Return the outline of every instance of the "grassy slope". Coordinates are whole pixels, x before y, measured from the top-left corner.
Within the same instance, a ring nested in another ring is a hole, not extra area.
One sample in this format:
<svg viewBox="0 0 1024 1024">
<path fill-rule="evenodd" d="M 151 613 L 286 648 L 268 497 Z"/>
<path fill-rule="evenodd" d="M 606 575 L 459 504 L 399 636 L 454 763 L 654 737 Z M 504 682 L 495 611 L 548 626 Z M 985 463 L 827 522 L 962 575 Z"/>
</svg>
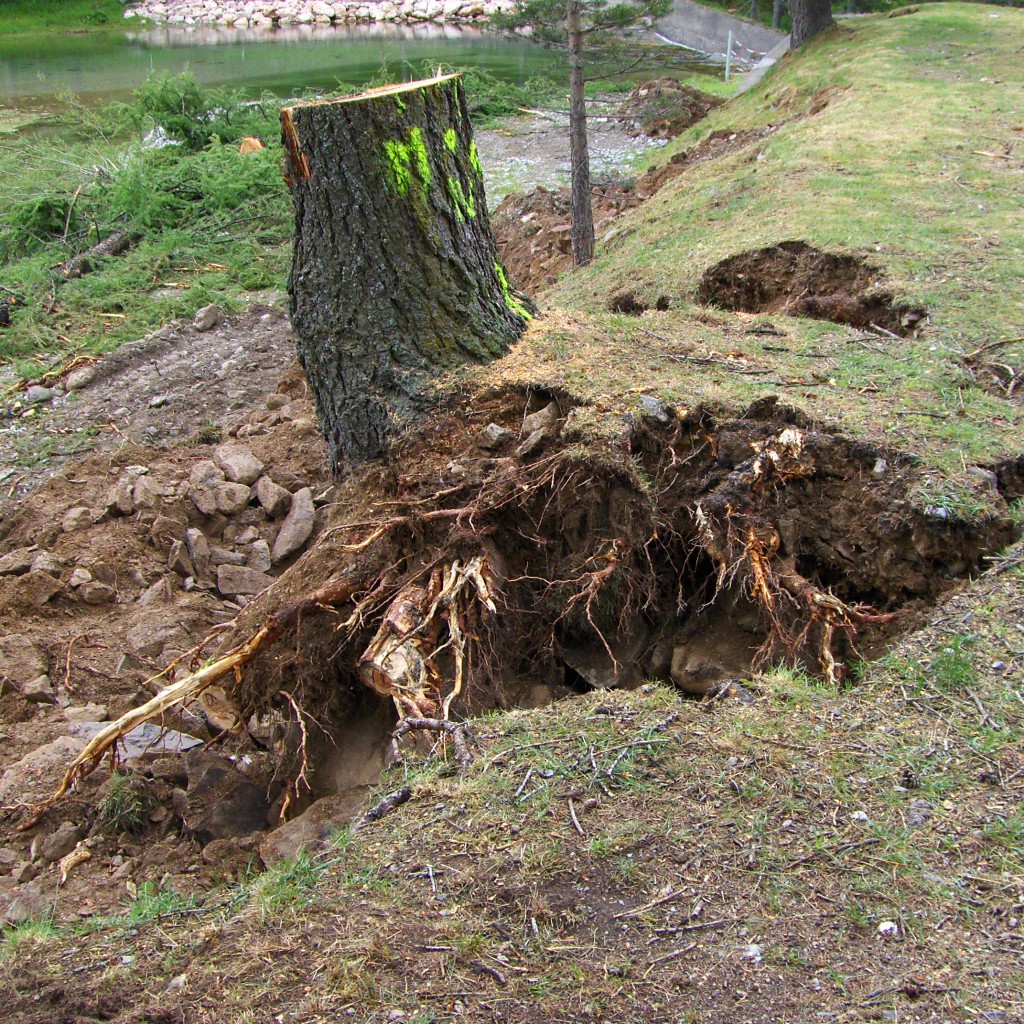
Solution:
<svg viewBox="0 0 1024 1024">
<path fill-rule="evenodd" d="M 1024 12 L 964 5 L 933 5 L 899 18 L 872 18 L 838 28 L 830 37 L 785 59 L 759 87 L 725 105 L 664 150 L 661 160 L 693 147 L 714 130 L 780 127 L 754 146 L 694 166 L 620 221 L 590 267 L 568 275 L 546 295 L 547 304 L 572 311 L 535 328 L 531 344 L 495 372 L 523 380 L 547 358 L 549 379 L 609 406 L 620 406 L 645 387 L 681 404 L 742 404 L 771 391 L 837 428 L 915 452 L 944 482 L 956 478 L 966 508 L 985 499 L 971 492 L 965 464 L 996 462 L 1024 447 L 1021 406 L 975 388 L 959 357 L 983 344 L 1024 336 L 1024 287 L 1019 271 L 1024 251 L 1021 180 L 1024 151 L 1024 67 L 1019 58 Z M 823 322 L 774 318 L 789 338 L 749 336 L 750 317 L 711 314 L 688 307 L 703 272 L 726 256 L 789 239 L 803 239 L 828 250 L 857 253 L 883 269 L 899 295 L 928 308 L 931 322 L 917 340 L 873 340 Z M 675 312 L 636 319 L 601 312 L 622 291 L 634 291 L 652 306 L 659 295 L 668 297 Z M 678 361 L 679 352 L 704 355 L 742 354 L 761 375 Z M 1020 366 L 1024 345 L 1000 348 L 1000 358 Z M 828 89 L 829 102 L 819 114 L 808 109 Z"/>
<path fill-rule="evenodd" d="M 0 0 L 0 36 L 47 31 L 75 31 L 110 24 L 119 24 L 123 17 L 124 7 L 119 0 Z"/>
<path fill-rule="evenodd" d="M 697 704 L 667 690 L 593 695 L 535 712 L 500 715 L 475 725 L 483 750 L 465 777 L 437 760 L 393 769 L 383 788 L 410 781 L 416 798 L 383 822 L 338 840 L 328 855 L 278 868 L 196 907 L 147 889 L 122 919 L 58 933 L 36 924 L 8 937 L 0 990 L 13 1022 L 46 1019 L 34 993 L 63 990 L 78 1012 L 127 1020 L 252 1021 L 687 1021 L 694 1024 L 836 1020 L 1009 1021 L 1024 1019 L 1021 924 L 1024 895 L 1024 705 L 1020 693 L 1024 643 L 1024 568 L 1012 562 L 946 602 L 932 627 L 906 641 L 842 693 L 787 672 L 759 677 L 754 705 Z M 745 228 L 721 221 L 704 241 L 689 202 L 695 186 L 732 190 L 753 171 L 741 160 L 679 180 L 665 207 L 641 210 L 617 251 L 557 293 L 582 305 L 637 274 L 685 294 L 703 265 L 728 251 L 783 237 L 832 238 L 833 205 L 791 185 L 816 174 L 807 155 L 820 131 L 840 145 L 861 145 L 852 122 L 840 134 L 830 116 L 871 118 L 875 83 L 777 135 L 779 181 L 757 179 L 735 212 Z M 612 409 L 651 383 L 680 395 L 698 386 L 726 401 L 745 397 L 736 381 L 682 376 L 679 363 L 654 364 L 634 320 L 579 314 L 554 316 L 496 372 L 562 378 Z M 906 224 L 899 245 L 889 239 L 878 256 L 918 289 L 943 323 L 923 346 L 953 338 L 956 296 L 980 317 L 986 305 L 960 284 L 936 281 Z M 958 27 L 957 45 L 976 46 L 988 12 L 952 8 L 864 26 L 822 48 L 862 47 L 892 32 L 903 45 L 932 46 L 947 17 Z M 705 346 L 749 344 L 735 318 L 665 316 L 643 324 Z M 952 229 L 944 260 L 974 281 L 999 272 L 1011 296 L 1001 308 L 1008 318 L 1021 293 L 993 253 L 958 242 Z M 798 105 L 821 86 L 808 53 L 765 84 L 770 97 L 787 87 Z M 843 331 L 788 322 L 789 345 L 851 351 Z M 993 222 L 984 227 L 998 257 L 1012 252 L 1014 225 Z M 983 188 L 994 173 L 959 150 L 961 180 Z M 655 229 L 673 254 L 650 253 L 659 270 L 646 270 L 642 242 Z M 1008 91 L 972 88 L 972 104 L 1011 106 Z M 785 218 L 771 221 L 767 194 L 790 196 Z M 902 174 L 895 137 L 878 175 Z M 848 213 L 848 243 L 875 235 Z M 736 107 L 754 121 L 766 103 L 753 95 Z M 914 192 L 898 202 L 931 208 L 933 192 Z M 996 424 L 997 445 L 1009 447 L 1009 426 Z M 683 239 L 705 247 L 690 265 Z M 988 264 L 953 263 L 973 251 Z M 933 67 L 950 76 L 953 67 L 939 55 Z M 837 399 L 836 414 L 857 421 Z M 876 373 L 899 377 L 885 361 Z"/>
</svg>

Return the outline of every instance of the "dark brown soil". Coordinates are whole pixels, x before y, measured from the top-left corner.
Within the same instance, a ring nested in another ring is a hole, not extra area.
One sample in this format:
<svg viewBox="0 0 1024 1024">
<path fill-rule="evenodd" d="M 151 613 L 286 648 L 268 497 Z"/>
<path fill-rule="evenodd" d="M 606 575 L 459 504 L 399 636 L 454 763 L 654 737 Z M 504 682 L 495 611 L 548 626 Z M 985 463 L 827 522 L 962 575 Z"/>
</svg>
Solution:
<svg viewBox="0 0 1024 1024">
<path fill-rule="evenodd" d="M 644 135 L 654 138 L 673 138 L 704 118 L 724 101 L 720 98 L 680 84 L 676 78 L 661 78 L 644 83 L 634 88 L 617 113 L 631 135 Z"/>
<path fill-rule="evenodd" d="M 854 255 L 826 253 L 802 241 L 789 241 L 730 257 L 704 272 L 697 295 L 698 301 L 730 310 L 754 313 L 771 312 L 827 320 L 860 328 L 875 329 L 902 336 L 913 334 L 926 317 L 925 311 L 895 300 L 892 292 L 882 286 L 879 270 Z"/>
</svg>

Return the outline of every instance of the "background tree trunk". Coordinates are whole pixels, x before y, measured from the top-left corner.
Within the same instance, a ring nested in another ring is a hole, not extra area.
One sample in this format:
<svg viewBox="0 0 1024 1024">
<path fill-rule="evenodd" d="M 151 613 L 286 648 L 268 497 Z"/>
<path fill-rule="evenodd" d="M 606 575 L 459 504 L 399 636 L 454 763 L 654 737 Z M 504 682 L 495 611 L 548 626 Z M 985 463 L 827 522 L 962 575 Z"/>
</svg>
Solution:
<svg viewBox="0 0 1024 1024">
<path fill-rule="evenodd" d="M 792 23 L 791 48 L 795 49 L 820 32 L 834 25 L 830 0 L 789 0 L 789 5 Z"/>
<path fill-rule="evenodd" d="M 773 9 L 772 28 L 778 30 L 781 26 L 782 18 L 786 8 L 786 0 L 773 0 Z"/>
<path fill-rule="evenodd" d="M 532 311 L 529 301 L 512 289 L 497 255 L 490 227 L 482 175 L 459 75 L 379 89 L 341 100 L 301 104 L 282 111 L 286 175 L 295 203 L 296 233 L 289 291 L 298 353 L 315 396 L 320 425 L 328 441 L 332 468 L 337 471 L 382 454 L 394 430 L 432 406 L 432 384 L 439 373 L 463 363 L 493 360 L 521 335 Z"/>
<path fill-rule="evenodd" d="M 594 257 L 594 231 L 584 85 L 582 47 L 582 33 L 580 0 L 567 0 L 567 30 L 570 77 L 570 98 L 569 121 L 572 210 L 571 239 L 574 263 L 578 266 L 587 265 Z"/>
</svg>

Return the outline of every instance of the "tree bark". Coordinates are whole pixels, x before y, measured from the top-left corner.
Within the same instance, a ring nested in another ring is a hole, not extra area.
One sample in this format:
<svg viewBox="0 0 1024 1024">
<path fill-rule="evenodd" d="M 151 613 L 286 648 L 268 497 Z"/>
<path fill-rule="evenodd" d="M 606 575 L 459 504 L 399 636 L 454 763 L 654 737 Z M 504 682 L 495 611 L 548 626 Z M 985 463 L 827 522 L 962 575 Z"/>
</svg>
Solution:
<svg viewBox="0 0 1024 1024">
<path fill-rule="evenodd" d="M 778 30 L 781 26 L 782 19 L 786 6 L 786 0 L 773 0 L 773 9 L 772 28 Z"/>
<path fill-rule="evenodd" d="M 594 257 L 594 231 L 584 85 L 582 50 L 582 32 L 580 0 L 567 0 L 567 29 L 570 76 L 570 98 L 569 121 L 572 206 L 571 240 L 574 263 L 578 266 L 587 265 Z"/>
<path fill-rule="evenodd" d="M 791 48 L 795 49 L 814 36 L 826 29 L 834 26 L 831 8 L 831 0 L 789 0 L 789 5 L 792 23 Z"/>
<path fill-rule="evenodd" d="M 282 110 L 286 176 L 295 202 L 296 232 L 288 292 L 299 357 L 311 386 L 335 473 L 382 454 L 395 431 L 433 406 L 433 384 L 439 374 L 461 364 L 491 361 L 521 336 L 532 310 L 530 302 L 512 289 L 498 258 L 490 227 L 481 168 L 458 74 L 370 91 L 347 99 L 302 104 Z"/>
</svg>

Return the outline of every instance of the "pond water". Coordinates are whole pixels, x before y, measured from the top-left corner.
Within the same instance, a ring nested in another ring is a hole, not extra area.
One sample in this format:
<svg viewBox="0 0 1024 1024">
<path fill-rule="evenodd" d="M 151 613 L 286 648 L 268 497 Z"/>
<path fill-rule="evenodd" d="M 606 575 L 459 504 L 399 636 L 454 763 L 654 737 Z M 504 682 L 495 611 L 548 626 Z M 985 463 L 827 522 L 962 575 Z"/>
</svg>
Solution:
<svg viewBox="0 0 1024 1024">
<path fill-rule="evenodd" d="M 562 58 L 525 39 L 456 26 L 423 25 L 412 28 L 372 25 L 341 28 L 302 26 L 266 32 L 247 30 L 162 28 L 0 38 L 0 106 L 39 109 L 59 108 L 61 94 L 72 92 L 88 104 L 126 98 L 152 74 L 176 74 L 188 69 L 204 84 L 293 96 L 304 90 L 363 84 L 387 64 L 394 80 L 420 76 L 424 61 L 459 68 L 477 66 L 504 80 L 519 83 L 556 67 Z M 672 54 L 674 74 L 703 70 L 702 64 L 677 52 Z"/>
</svg>

